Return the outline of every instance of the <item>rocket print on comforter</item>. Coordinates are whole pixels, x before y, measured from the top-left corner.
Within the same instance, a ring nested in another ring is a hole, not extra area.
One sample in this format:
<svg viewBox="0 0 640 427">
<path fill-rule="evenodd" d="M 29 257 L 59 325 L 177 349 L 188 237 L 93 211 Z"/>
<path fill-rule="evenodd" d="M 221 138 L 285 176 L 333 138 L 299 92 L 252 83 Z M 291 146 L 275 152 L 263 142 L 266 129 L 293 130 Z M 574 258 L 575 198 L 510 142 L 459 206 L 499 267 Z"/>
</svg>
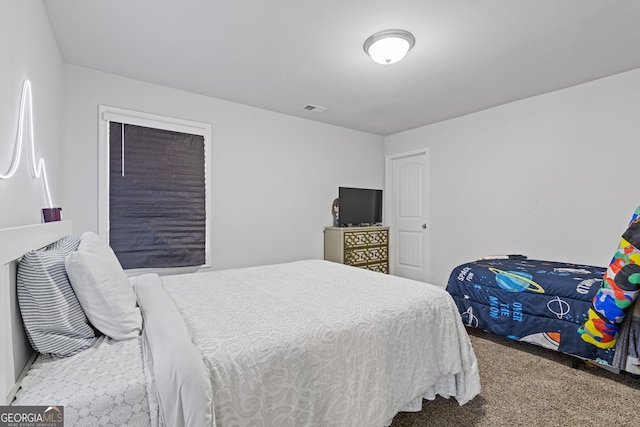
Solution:
<svg viewBox="0 0 640 427">
<path fill-rule="evenodd" d="M 615 253 L 606 271 L 600 288 L 594 297 L 591 307 L 588 312 L 588 319 L 577 331 L 584 341 L 602 349 L 613 348 L 616 343 L 616 337 L 622 323 L 637 297 L 640 290 L 640 205 L 634 213 L 627 229 L 623 235 L 617 251 Z"/>
</svg>

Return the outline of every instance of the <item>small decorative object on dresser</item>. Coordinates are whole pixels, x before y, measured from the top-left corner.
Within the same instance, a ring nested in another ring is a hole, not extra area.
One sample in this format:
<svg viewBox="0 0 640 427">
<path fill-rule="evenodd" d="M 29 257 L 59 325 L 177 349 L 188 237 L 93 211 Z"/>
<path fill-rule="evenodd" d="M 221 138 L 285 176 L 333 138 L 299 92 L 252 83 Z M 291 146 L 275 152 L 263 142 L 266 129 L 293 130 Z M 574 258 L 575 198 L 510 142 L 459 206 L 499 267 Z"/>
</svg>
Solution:
<svg viewBox="0 0 640 427">
<path fill-rule="evenodd" d="M 339 198 L 337 198 L 333 201 L 331 210 L 333 219 L 333 225 L 337 227 L 337 226 L 341 225 L 339 223 Z"/>
<path fill-rule="evenodd" d="M 389 227 L 381 226 L 371 226 L 367 227 L 326 227 L 324 231 L 324 259 L 335 262 L 385 273 L 389 273 L 388 254 Z"/>
</svg>

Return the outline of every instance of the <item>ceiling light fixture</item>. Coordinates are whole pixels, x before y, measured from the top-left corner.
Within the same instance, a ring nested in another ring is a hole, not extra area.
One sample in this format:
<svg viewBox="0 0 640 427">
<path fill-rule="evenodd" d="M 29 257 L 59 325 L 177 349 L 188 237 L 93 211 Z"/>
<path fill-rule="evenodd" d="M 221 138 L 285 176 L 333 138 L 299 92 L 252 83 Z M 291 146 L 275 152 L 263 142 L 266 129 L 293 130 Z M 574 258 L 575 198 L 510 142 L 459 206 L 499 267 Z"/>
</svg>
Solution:
<svg viewBox="0 0 640 427">
<path fill-rule="evenodd" d="M 385 65 L 392 64 L 400 61 L 415 44 L 415 38 L 411 33 L 405 30 L 397 29 L 391 29 L 378 32 L 370 36 L 364 43 L 363 47 L 365 52 L 377 63 Z"/>
</svg>

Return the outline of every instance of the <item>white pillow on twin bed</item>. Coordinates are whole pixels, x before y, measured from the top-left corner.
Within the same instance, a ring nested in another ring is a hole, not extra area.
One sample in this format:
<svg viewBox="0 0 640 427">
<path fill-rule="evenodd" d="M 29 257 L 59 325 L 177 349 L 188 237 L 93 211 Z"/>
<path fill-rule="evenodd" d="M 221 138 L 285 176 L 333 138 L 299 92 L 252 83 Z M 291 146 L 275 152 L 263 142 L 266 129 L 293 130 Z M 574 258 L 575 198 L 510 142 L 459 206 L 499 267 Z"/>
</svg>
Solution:
<svg viewBox="0 0 640 427">
<path fill-rule="evenodd" d="M 72 286 L 88 318 L 95 328 L 111 338 L 118 340 L 127 339 L 139 336 L 142 329 L 142 319 L 134 291 L 113 250 L 99 236 L 92 232 L 86 232 L 81 235 L 81 241 L 77 251 L 70 253 L 66 259 L 66 269 Z"/>
<path fill-rule="evenodd" d="M 79 246 L 80 238 L 72 236 L 66 236 L 43 249 L 30 251 L 23 256 L 19 263 L 17 275 L 17 292 L 20 309 L 27 335 L 32 346 L 38 352 L 59 357 L 70 356 L 92 346 L 97 338 L 71 286 L 65 270 L 65 258 Z"/>
</svg>

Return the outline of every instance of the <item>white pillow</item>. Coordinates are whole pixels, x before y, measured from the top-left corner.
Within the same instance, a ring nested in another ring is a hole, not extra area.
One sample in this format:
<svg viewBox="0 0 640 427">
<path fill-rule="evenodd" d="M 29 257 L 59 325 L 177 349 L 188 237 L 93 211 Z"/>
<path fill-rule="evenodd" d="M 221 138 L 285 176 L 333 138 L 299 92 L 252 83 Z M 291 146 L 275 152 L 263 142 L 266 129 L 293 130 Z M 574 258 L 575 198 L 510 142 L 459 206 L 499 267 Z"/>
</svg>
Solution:
<svg viewBox="0 0 640 427">
<path fill-rule="evenodd" d="M 81 241 L 78 249 L 67 256 L 65 263 L 68 277 L 77 297 L 89 320 L 93 326 L 109 337 L 118 340 L 132 338 L 140 335 L 142 328 L 142 316 L 138 307 L 135 294 L 117 258 L 109 245 L 93 232 L 86 232 L 81 235 Z"/>
</svg>

